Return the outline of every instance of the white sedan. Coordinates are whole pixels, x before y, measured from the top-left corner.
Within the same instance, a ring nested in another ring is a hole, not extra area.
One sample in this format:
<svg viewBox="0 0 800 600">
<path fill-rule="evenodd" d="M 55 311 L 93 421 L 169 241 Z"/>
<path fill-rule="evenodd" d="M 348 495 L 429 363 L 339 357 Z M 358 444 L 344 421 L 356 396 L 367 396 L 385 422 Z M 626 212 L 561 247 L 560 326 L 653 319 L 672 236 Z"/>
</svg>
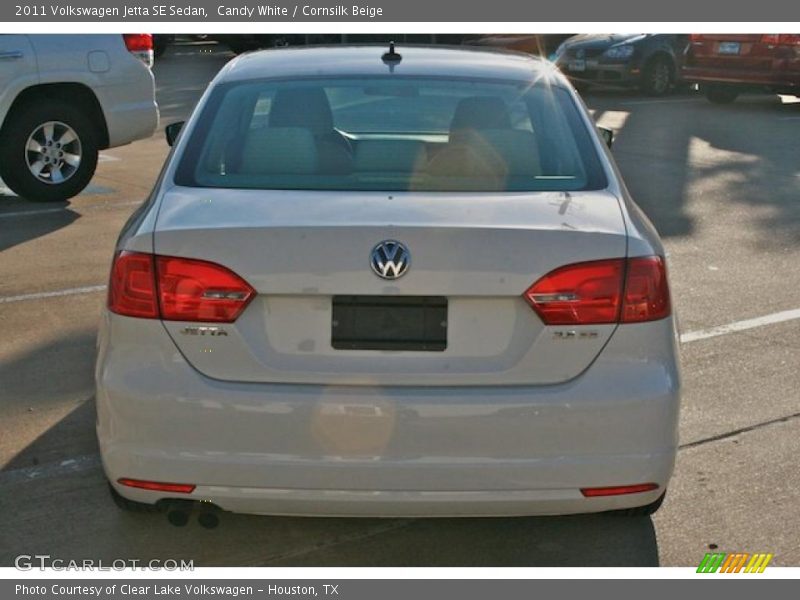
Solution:
<svg viewBox="0 0 800 600">
<path fill-rule="evenodd" d="M 446 48 L 362 46 L 272 50 L 244 55 L 230 62 L 213 81 L 186 124 L 167 127 L 175 146 L 150 199 L 126 224 L 116 248 L 100 336 L 97 369 L 97 428 L 104 467 L 116 502 L 125 508 L 158 510 L 194 501 L 236 512 L 293 515 L 406 516 L 540 515 L 610 511 L 649 515 L 661 504 L 672 472 L 677 444 L 680 379 L 663 247 L 652 225 L 630 198 L 600 133 L 569 83 L 550 63 L 519 54 Z"/>
</svg>

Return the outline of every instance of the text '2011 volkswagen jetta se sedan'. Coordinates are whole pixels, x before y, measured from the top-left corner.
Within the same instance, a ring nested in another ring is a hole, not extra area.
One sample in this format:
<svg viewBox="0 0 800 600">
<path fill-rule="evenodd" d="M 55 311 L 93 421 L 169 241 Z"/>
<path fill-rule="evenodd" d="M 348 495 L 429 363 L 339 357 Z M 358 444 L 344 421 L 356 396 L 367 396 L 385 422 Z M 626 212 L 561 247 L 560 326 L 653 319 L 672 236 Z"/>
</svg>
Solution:
<svg viewBox="0 0 800 600">
<path fill-rule="evenodd" d="M 444 48 L 363 46 L 274 50 L 244 55 L 230 62 L 213 81 L 180 134 L 149 201 L 131 217 L 118 241 L 100 335 L 97 380 L 98 434 L 104 468 L 117 503 L 130 508 L 163 507 L 176 499 L 205 501 L 225 510 L 263 514 L 386 516 L 538 515 L 620 510 L 641 514 L 656 510 L 666 490 L 676 453 L 680 379 L 663 249 L 654 229 L 629 197 L 600 135 L 575 92 L 550 63 L 518 54 Z"/>
</svg>

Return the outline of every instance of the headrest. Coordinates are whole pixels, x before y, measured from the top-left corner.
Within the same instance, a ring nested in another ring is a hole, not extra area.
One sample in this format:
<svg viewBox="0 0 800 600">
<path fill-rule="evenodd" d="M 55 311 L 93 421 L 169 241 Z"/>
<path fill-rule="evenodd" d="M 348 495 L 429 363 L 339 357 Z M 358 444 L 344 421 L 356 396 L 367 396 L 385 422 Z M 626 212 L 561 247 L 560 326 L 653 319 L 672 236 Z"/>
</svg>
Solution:
<svg viewBox="0 0 800 600">
<path fill-rule="evenodd" d="M 453 177 L 476 178 L 486 177 L 500 179 L 510 176 L 524 176 L 531 177 L 541 174 L 538 150 L 534 134 L 528 131 L 507 129 L 488 129 L 479 131 L 473 130 L 461 132 L 454 141 L 449 142 L 444 149 L 437 154 L 431 162 L 430 172 L 436 175 Z"/>
<path fill-rule="evenodd" d="M 270 127 L 250 130 L 244 144 L 240 171 L 242 174 L 261 175 L 295 175 L 316 173 L 318 169 L 318 156 L 316 143 L 310 129 L 295 127 Z"/>
<path fill-rule="evenodd" d="M 508 110 L 502 98 L 493 96 L 476 96 L 462 99 L 456 107 L 450 129 L 451 133 L 467 129 L 481 130 L 486 129 L 511 129 L 511 120 Z"/>
<path fill-rule="evenodd" d="M 269 127 L 302 127 L 311 130 L 314 135 L 323 135 L 329 133 L 333 130 L 333 120 L 330 105 L 325 91 L 320 87 L 311 87 L 307 88 L 292 88 L 278 91 L 272 101 L 269 116 Z"/>
</svg>

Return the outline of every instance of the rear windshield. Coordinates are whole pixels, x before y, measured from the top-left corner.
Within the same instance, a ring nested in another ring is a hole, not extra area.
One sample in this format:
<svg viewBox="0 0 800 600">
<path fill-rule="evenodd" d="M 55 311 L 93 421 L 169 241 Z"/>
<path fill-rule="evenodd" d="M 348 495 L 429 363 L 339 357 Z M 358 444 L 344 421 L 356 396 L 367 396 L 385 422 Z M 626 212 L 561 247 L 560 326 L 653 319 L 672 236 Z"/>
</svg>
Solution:
<svg viewBox="0 0 800 600">
<path fill-rule="evenodd" d="M 192 133 L 177 171 L 176 184 L 193 187 L 304 190 L 459 191 L 570 191 L 605 188 L 606 181 L 588 131 L 569 93 L 544 81 L 536 84 L 518 82 L 388 76 L 323 79 L 245 81 L 218 85 L 213 91 Z"/>
</svg>

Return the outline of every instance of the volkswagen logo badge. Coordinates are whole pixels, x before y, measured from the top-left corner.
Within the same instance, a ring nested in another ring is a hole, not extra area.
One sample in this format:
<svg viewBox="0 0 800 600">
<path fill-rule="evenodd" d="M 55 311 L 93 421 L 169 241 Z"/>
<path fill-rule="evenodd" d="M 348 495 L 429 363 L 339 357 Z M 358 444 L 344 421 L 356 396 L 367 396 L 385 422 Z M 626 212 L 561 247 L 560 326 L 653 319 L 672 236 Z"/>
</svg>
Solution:
<svg viewBox="0 0 800 600">
<path fill-rule="evenodd" d="M 370 256 L 370 262 L 372 270 L 381 278 L 389 280 L 394 280 L 399 278 L 407 272 L 410 265 L 410 254 L 407 248 L 400 242 L 393 240 L 385 240 L 376 245 L 372 250 Z"/>
</svg>

